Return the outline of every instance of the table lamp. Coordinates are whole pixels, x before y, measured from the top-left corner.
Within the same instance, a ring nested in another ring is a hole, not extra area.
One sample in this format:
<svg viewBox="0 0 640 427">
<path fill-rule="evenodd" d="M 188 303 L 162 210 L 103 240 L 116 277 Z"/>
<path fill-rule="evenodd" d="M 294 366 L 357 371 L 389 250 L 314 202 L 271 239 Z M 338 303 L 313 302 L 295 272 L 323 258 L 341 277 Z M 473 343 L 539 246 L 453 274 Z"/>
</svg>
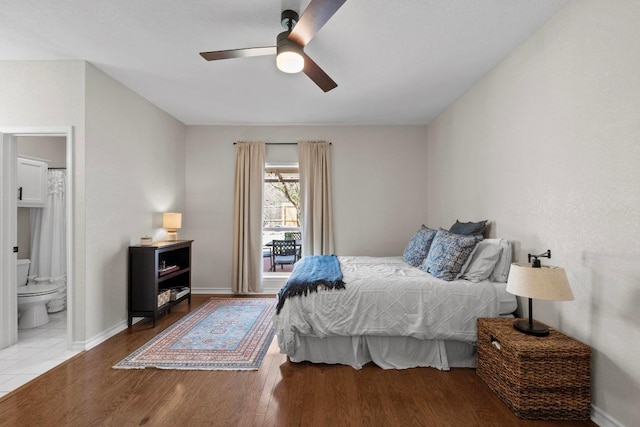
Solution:
<svg viewBox="0 0 640 427">
<path fill-rule="evenodd" d="M 169 212 L 167 213 L 163 213 L 163 228 L 167 229 L 167 234 L 166 241 L 177 241 L 178 236 L 177 230 L 181 228 L 181 223 L 182 213 L 173 213 Z"/>
<path fill-rule="evenodd" d="M 536 336 L 549 336 L 549 328 L 542 323 L 533 321 L 532 308 L 532 299 L 555 300 L 573 300 L 574 298 L 564 269 L 552 266 L 542 266 L 538 258 L 543 257 L 551 258 L 551 251 L 547 250 L 544 254 L 536 255 L 527 254 L 529 263 L 515 263 L 511 264 L 506 290 L 512 294 L 528 298 L 529 318 L 516 320 L 513 327 L 523 333 Z M 533 257 L 534 261 L 530 262 Z"/>
</svg>

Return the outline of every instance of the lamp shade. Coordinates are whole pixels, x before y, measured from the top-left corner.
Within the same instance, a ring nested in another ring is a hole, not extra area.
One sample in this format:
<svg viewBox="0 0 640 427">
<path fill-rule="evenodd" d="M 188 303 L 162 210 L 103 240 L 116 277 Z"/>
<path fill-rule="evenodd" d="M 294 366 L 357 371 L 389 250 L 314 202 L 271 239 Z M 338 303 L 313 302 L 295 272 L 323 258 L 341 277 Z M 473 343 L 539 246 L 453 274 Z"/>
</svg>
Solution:
<svg viewBox="0 0 640 427">
<path fill-rule="evenodd" d="M 171 230 L 181 229 L 181 225 L 182 213 L 163 213 L 163 228 Z"/>
<path fill-rule="evenodd" d="M 506 290 L 510 293 L 519 296 L 536 299 L 564 301 L 573 300 L 574 297 L 564 269 L 559 267 L 549 266 L 534 267 L 530 264 L 526 263 L 513 263 L 510 268 Z"/>
</svg>

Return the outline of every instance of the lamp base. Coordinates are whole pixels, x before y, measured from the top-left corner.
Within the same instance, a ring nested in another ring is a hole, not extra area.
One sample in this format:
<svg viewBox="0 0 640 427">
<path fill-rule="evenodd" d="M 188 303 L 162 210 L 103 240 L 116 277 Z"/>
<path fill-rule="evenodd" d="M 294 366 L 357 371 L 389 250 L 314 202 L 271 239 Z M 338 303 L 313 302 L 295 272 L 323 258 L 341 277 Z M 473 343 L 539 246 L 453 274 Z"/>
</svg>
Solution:
<svg viewBox="0 0 640 427">
<path fill-rule="evenodd" d="M 177 231 L 172 231 L 170 230 L 167 232 L 166 241 L 177 241 L 178 239 L 178 235 Z"/>
<path fill-rule="evenodd" d="M 549 328 L 544 324 L 539 322 L 533 321 L 531 326 L 528 319 L 515 320 L 513 324 L 514 328 L 521 332 L 529 335 L 540 336 L 549 336 Z"/>
</svg>

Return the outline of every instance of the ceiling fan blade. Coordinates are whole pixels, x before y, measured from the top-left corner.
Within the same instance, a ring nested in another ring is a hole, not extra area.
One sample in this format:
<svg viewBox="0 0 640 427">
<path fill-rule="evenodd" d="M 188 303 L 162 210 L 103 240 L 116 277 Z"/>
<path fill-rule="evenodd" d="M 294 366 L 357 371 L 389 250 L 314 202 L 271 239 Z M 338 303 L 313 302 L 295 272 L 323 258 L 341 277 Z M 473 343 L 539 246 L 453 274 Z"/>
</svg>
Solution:
<svg viewBox="0 0 640 427">
<path fill-rule="evenodd" d="M 294 41 L 304 47 L 326 23 L 345 2 L 347 0 L 312 0 L 289 35 L 288 39 Z"/>
<path fill-rule="evenodd" d="M 305 63 L 304 65 L 303 72 L 325 92 L 327 92 L 337 87 L 337 84 L 307 55 L 304 52 L 303 55 Z"/>
<path fill-rule="evenodd" d="M 257 56 L 272 55 L 276 54 L 276 46 L 270 46 L 268 47 L 260 47 L 237 49 L 206 52 L 201 52 L 200 54 L 205 60 L 210 61 L 214 60 L 238 58 Z"/>
</svg>

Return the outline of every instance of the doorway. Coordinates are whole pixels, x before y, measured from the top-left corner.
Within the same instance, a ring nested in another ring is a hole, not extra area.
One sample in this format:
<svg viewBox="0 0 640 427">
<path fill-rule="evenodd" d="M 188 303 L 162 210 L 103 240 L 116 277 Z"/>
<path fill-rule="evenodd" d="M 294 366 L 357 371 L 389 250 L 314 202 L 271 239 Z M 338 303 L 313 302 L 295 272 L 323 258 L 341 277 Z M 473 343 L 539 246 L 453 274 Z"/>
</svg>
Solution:
<svg viewBox="0 0 640 427">
<path fill-rule="evenodd" d="M 73 127 L 31 128 L 0 128 L 0 175 L 4 179 L 0 191 L 0 226 L 2 233 L 0 240 L 0 263 L 2 270 L 0 277 L 0 309 L 3 313 L 0 317 L 0 349 L 16 344 L 18 337 L 16 276 L 16 266 L 19 249 L 18 240 L 17 173 L 16 164 L 18 153 L 18 139 L 25 138 L 32 140 L 42 137 L 58 141 L 63 139 L 65 150 L 63 162 L 68 178 L 65 183 L 65 216 L 66 228 L 65 233 L 66 247 L 66 331 L 67 349 L 71 349 L 73 340 L 73 298 L 74 292 L 73 275 L 73 199 Z"/>
</svg>

